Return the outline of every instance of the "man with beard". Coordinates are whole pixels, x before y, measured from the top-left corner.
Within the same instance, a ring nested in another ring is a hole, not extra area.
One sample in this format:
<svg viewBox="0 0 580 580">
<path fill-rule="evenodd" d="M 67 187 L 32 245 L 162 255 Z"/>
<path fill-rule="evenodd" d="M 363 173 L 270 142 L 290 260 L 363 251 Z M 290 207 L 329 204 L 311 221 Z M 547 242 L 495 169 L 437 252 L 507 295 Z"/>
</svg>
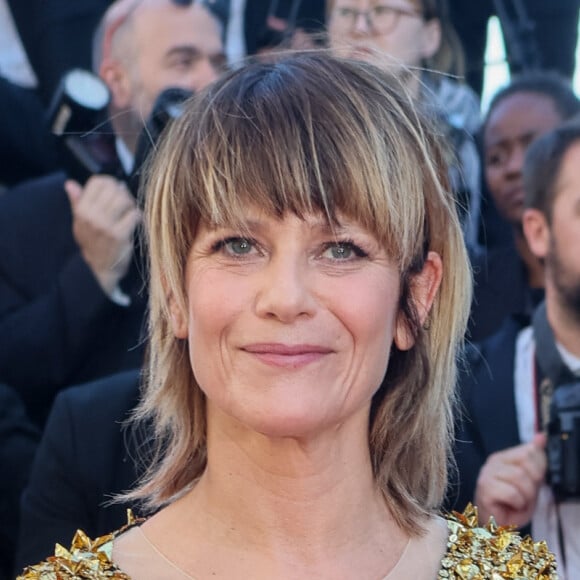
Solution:
<svg viewBox="0 0 580 580">
<path fill-rule="evenodd" d="M 470 356 L 471 365 L 462 383 L 462 401 L 466 414 L 457 434 L 456 457 L 459 469 L 459 488 L 449 492 L 455 507 L 461 509 L 470 500 L 476 504 L 484 522 L 492 515 L 499 525 L 531 526 L 534 539 L 545 539 L 558 558 L 560 578 L 578 578 L 580 573 L 580 497 L 567 497 L 558 486 L 554 464 L 548 465 L 546 451 L 546 430 L 551 418 L 550 406 L 560 387 L 571 384 L 580 393 L 580 121 L 563 125 L 539 138 L 528 150 L 524 166 L 525 208 L 522 221 L 524 233 L 531 252 L 544 262 L 545 301 L 534 312 L 532 325 L 520 330 L 515 320 L 509 320 L 498 333 L 482 343 L 477 353 Z M 572 457 L 576 466 L 580 465 L 579 449 L 574 449 Z"/>
</svg>

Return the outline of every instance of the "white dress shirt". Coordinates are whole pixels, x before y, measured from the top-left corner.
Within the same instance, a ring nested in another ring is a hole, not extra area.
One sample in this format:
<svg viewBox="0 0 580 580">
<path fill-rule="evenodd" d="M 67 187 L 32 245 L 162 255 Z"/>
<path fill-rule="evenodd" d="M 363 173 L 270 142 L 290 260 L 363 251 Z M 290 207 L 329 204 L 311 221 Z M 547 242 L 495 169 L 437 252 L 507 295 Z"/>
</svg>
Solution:
<svg viewBox="0 0 580 580">
<path fill-rule="evenodd" d="M 580 578 L 580 502 L 568 502 L 557 505 L 550 487 L 546 483 L 541 488 L 532 521 L 532 536 L 535 541 L 545 540 L 557 559 L 560 580 L 575 580 Z M 536 405 L 534 361 L 535 345 L 532 327 L 528 327 L 520 332 L 517 339 L 514 372 L 515 399 L 519 433 L 521 441 L 525 443 L 531 441 L 536 431 Z M 557 343 L 557 347 L 564 362 L 574 374 L 580 376 L 580 360 Z M 563 569 L 561 549 L 558 537 L 558 516 L 562 525 L 567 566 Z"/>
<path fill-rule="evenodd" d="M 244 25 L 244 17 L 246 4 L 246 0 L 231 0 L 225 38 L 225 49 L 227 61 L 230 66 L 236 67 L 242 64 L 247 52 L 246 47 Z"/>
</svg>

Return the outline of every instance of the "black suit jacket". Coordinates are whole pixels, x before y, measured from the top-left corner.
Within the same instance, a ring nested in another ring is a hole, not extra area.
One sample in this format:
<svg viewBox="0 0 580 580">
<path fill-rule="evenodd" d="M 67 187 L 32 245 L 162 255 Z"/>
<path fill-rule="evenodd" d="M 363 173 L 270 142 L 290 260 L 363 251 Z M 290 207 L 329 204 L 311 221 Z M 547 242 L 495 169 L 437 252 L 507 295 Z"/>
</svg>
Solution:
<svg viewBox="0 0 580 580">
<path fill-rule="evenodd" d="M 479 349 L 474 348 L 468 355 L 468 364 L 460 379 L 462 415 L 458 417 L 455 448 L 455 457 L 458 468 L 458 476 L 451 486 L 448 497 L 448 507 L 462 511 L 469 501 L 473 501 L 478 475 L 488 456 L 495 452 L 520 444 L 516 411 L 513 379 L 515 359 L 515 345 L 518 333 L 522 328 L 517 320 L 509 318 L 497 333 L 482 343 Z"/>
<path fill-rule="evenodd" d="M 533 310 L 544 297 L 543 289 L 531 289 L 528 284 L 526 268 L 512 241 L 509 245 L 495 248 L 488 252 L 482 251 L 471 251 L 470 256 L 474 279 L 474 294 L 467 337 L 474 342 L 482 341 L 498 332 L 508 317 L 517 318 L 521 326 L 529 324 Z"/>
<path fill-rule="evenodd" d="M 35 90 L 17 85 L 0 76 L 0 184 L 7 186 L 13 186 L 27 179 L 40 176 L 56 170 L 60 167 L 56 146 L 56 138 L 49 132 L 45 117 L 45 112 L 42 104 Z"/>
<path fill-rule="evenodd" d="M 44 101 L 48 104 L 63 74 L 70 69 L 78 67 L 92 70 L 92 38 L 99 20 L 113 0 L 83 0 L 79 2 L 68 0 L 8 0 L 17 27 L 29 59 L 39 81 L 39 89 Z"/>
<path fill-rule="evenodd" d="M 30 421 L 26 415 L 23 403 L 14 390 L 7 386 L 0 384 L 0 474 L 0 541 L 0 579 L 4 580 L 11 577 L 17 535 L 18 513 L 18 503 L 20 495 L 28 479 L 33 458 L 40 436 L 39 432 Z"/>
<path fill-rule="evenodd" d="M 128 308 L 117 305 L 105 295 L 81 254 L 72 234 L 72 218 L 69 201 L 63 187 L 64 174 L 55 174 L 22 185 L 7 192 L 0 199 L 0 345 L 0 380 L 17 388 L 26 403 L 32 418 L 42 425 L 55 393 L 63 387 L 85 382 L 120 371 L 141 366 L 143 349 L 140 339 L 147 297 L 140 294 L 143 284 L 139 269 L 139 255 L 122 283 L 123 288 L 131 297 L 132 303 Z"/>
<path fill-rule="evenodd" d="M 106 502 L 114 495 L 131 487 L 138 476 L 136 453 L 139 442 L 121 427 L 137 403 L 139 392 L 139 372 L 135 370 L 122 373 L 88 384 L 68 389 L 59 394 L 55 401 L 33 464 L 30 480 L 21 501 L 21 525 L 17 563 L 18 571 L 27 565 L 36 563 L 54 553 L 55 541 L 68 548 L 76 530 L 81 528 L 91 537 L 107 534 L 126 523 L 126 505 L 116 504 L 107 507 Z"/>
</svg>

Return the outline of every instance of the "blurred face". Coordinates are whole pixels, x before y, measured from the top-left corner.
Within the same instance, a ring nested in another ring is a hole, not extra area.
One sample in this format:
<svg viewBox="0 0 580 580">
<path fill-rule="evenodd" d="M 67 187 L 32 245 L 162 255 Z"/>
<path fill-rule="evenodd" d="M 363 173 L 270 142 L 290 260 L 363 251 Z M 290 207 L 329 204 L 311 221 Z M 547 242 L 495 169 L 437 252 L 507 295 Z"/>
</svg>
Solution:
<svg viewBox="0 0 580 580">
<path fill-rule="evenodd" d="M 524 196 L 522 172 L 526 150 L 533 140 L 559 125 L 562 120 L 553 103 L 552 98 L 536 93 L 516 93 L 502 100 L 492 112 L 488 120 L 484 136 L 484 162 L 486 182 L 500 215 L 513 225 L 520 225 L 522 217 Z"/>
<path fill-rule="evenodd" d="M 384 63 L 390 66 L 419 66 L 424 59 L 431 57 L 438 50 L 440 42 L 440 25 L 438 19 L 424 20 L 420 4 L 411 0 L 336 0 L 331 11 L 328 28 L 331 47 L 340 55 L 363 60 L 370 60 L 376 63 L 377 53 L 389 57 Z"/>
<path fill-rule="evenodd" d="M 549 244 L 545 258 L 547 275 L 555 289 L 562 305 L 576 320 L 580 320 L 580 142 L 576 142 L 568 151 L 564 157 L 556 189 L 556 195 L 553 206 L 552 222 L 549 226 Z"/>
<path fill-rule="evenodd" d="M 397 268 L 373 235 L 346 218 L 333 233 L 319 215 L 309 215 L 303 220 L 291 214 L 278 219 L 254 210 L 246 215 L 249 232 L 229 228 L 200 228 L 190 252 L 186 270 L 187 313 L 172 305 L 173 328 L 177 337 L 188 339 L 192 369 L 208 401 L 208 417 L 235 423 L 269 436 L 307 436 L 344 423 L 366 425 L 370 402 L 385 373 L 393 337 L 403 349 L 411 346 L 398 315 L 399 275 Z"/>
<path fill-rule="evenodd" d="M 218 67 L 223 64 L 223 51 L 219 25 L 206 9 L 196 3 L 186 8 L 177 6 L 170 2 L 156 2 L 135 11 L 131 25 L 127 62 L 129 82 L 131 86 L 127 106 L 136 111 L 141 119 L 145 119 L 149 116 L 156 98 L 166 88 L 177 87 L 198 91 L 217 79 Z"/>
</svg>

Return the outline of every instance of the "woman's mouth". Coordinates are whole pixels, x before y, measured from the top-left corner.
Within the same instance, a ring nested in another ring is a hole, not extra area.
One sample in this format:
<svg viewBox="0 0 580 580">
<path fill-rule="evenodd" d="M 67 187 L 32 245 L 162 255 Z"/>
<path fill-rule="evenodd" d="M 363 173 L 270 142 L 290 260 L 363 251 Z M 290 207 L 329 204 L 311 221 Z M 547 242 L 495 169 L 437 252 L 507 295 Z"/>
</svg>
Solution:
<svg viewBox="0 0 580 580">
<path fill-rule="evenodd" d="M 268 365 L 286 368 L 295 368 L 307 365 L 319 361 L 334 352 L 332 349 L 321 345 L 303 344 L 265 343 L 257 343 L 242 347 L 241 350 L 253 356 L 261 362 Z"/>
</svg>

